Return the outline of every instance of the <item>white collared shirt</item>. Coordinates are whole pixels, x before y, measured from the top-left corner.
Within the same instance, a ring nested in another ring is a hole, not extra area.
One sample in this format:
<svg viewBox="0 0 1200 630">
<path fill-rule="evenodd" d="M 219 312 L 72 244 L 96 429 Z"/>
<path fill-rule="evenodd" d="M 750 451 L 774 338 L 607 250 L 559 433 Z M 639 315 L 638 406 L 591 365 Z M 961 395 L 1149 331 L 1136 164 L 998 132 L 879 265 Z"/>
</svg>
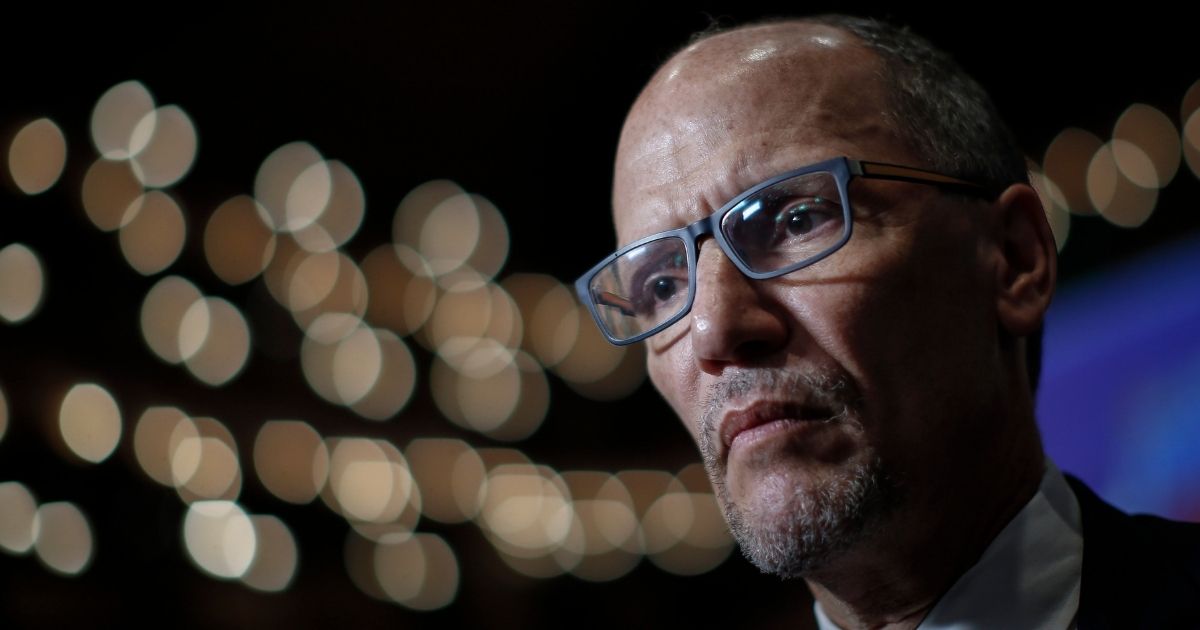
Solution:
<svg viewBox="0 0 1200 630">
<path fill-rule="evenodd" d="M 1060 471 L 1048 458 L 1038 491 L 992 542 L 975 565 L 959 578 L 918 626 L 919 630 L 962 630 L 980 628 L 1001 628 L 1058 629 L 1073 628 L 1079 603 L 1083 550 L 1080 510 L 1078 502 Z M 826 616 L 819 603 L 815 601 L 814 610 L 820 630 L 842 630 Z"/>
</svg>

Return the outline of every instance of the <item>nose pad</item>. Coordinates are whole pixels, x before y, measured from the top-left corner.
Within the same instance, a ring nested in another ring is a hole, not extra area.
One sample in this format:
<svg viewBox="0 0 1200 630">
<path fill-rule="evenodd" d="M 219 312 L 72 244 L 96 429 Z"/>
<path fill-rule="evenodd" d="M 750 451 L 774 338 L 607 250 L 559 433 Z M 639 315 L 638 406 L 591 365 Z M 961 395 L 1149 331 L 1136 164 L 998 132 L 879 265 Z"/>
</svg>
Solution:
<svg viewBox="0 0 1200 630">
<path fill-rule="evenodd" d="M 706 372 L 718 373 L 728 364 L 757 362 L 784 346 L 788 337 L 788 327 L 780 305 L 772 296 L 766 281 L 759 281 L 746 277 L 712 239 L 708 239 L 697 254 L 696 295 L 691 312 L 693 349 L 697 360 Z"/>
</svg>

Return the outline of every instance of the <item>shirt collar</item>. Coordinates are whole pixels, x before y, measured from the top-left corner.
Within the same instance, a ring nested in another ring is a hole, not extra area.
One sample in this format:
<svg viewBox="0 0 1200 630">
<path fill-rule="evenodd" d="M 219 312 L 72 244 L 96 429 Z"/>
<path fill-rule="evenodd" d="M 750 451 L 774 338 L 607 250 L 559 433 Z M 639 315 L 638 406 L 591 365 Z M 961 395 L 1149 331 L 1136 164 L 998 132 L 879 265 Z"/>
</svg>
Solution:
<svg viewBox="0 0 1200 630">
<path fill-rule="evenodd" d="M 1072 627 L 1079 600 L 1083 547 L 1079 505 L 1061 472 L 1048 458 L 1038 491 L 988 546 L 976 564 L 959 578 L 918 626 L 919 630 L 955 630 L 984 627 L 1030 628 L 1035 627 Z M 841 630 L 825 614 L 819 603 L 815 601 L 814 610 L 820 630 Z"/>
</svg>

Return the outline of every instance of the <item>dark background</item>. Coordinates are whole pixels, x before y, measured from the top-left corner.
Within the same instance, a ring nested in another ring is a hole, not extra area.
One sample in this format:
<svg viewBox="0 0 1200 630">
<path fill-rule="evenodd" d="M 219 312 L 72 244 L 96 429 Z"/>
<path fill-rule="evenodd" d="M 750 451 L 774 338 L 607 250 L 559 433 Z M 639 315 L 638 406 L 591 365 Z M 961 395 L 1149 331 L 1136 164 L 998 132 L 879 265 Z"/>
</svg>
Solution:
<svg viewBox="0 0 1200 630">
<path fill-rule="evenodd" d="M 189 214 L 189 241 L 171 272 L 198 278 L 216 293 L 218 283 L 205 266 L 199 236 L 209 212 L 230 196 L 250 192 L 261 159 L 287 141 L 304 140 L 356 170 L 367 196 L 367 220 L 345 250 L 357 259 L 390 238 L 392 213 L 404 194 L 423 181 L 445 177 L 487 197 L 506 215 L 513 244 L 504 274 L 541 271 L 568 282 L 613 247 L 608 205 L 614 148 L 625 111 L 653 70 L 692 33 L 717 20 L 730 23 L 764 16 L 834 10 L 869 14 L 906 23 L 951 53 L 990 90 L 1026 150 L 1037 160 L 1058 131 L 1075 125 L 1107 138 L 1118 115 L 1132 103 L 1154 104 L 1179 124 L 1179 100 L 1200 74 L 1195 22 L 1142 2 L 1107 13 L 1044 6 L 960 5 L 934 10 L 893 3 L 709 3 L 440 3 L 316 6 L 275 3 L 219 11 L 197 3 L 116 10 L 49 8 L 6 16 L 0 43 L 0 136 L 4 147 L 23 123 L 47 115 L 61 125 L 69 143 L 67 170 L 51 192 L 27 199 L 10 186 L 0 191 L 0 244 L 24 242 L 42 255 L 48 280 L 47 301 L 34 319 L 18 327 L 0 327 L 0 380 L 12 411 L 8 433 L 0 443 L 0 481 L 19 479 L 45 498 L 76 501 L 90 516 L 98 550 L 88 571 L 76 578 L 57 577 L 28 556 L 0 555 L 0 615 L 19 626 L 122 625 L 137 619 L 178 626 L 394 627 L 456 623 L 488 627 L 588 625 L 778 624 L 797 614 L 807 623 L 809 599 L 802 586 L 762 576 L 737 557 L 699 578 L 676 578 L 646 562 L 615 583 L 593 584 L 569 577 L 533 581 L 504 567 L 478 531 L 469 526 L 432 527 L 456 549 L 463 578 L 455 604 L 425 615 L 371 599 L 352 586 L 342 562 L 345 521 L 322 508 L 287 506 L 247 480 L 242 500 L 253 509 L 276 513 L 293 528 L 300 550 L 300 573 L 289 592 L 270 596 L 206 577 L 186 560 L 178 534 L 184 504 L 139 473 L 125 438 L 117 454 L 98 467 L 69 464 L 47 446 L 44 426 L 70 382 L 103 379 L 131 411 L 163 400 L 224 420 L 246 446 L 264 417 L 299 417 L 321 428 L 371 434 L 404 443 L 419 435 L 455 436 L 482 446 L 488 441 L 439 419 L 427 392 L 419 390 L 403 421 L 370 426 L 310 392 L 296 363 L 253 353 L 243 376 L 216 391 L 161 363 L 147 351 L 134 325 L 142 298 L 152 282 L 125 266 L 115 241 L 89 224 L 78 203 L 79 182 L 95 155 L 87 135 L 91 107 L 106 89 L 129 78 L 143 81 L 161 104 L 180 104 L 193 119 L 200 147 L 191 173 L 172 189 Z M 679 468 L 696 459 L 692 445 L 648 384 L 624 402 L 588 402 L 551 376 L 552 406 L 542 430 L 518 446 L 536 460 L 560 469 Z M 1098 218 L 1077 219 L 1060 263 L 1065 284 L 1200 230 L 1196 177 L 1183 166 L 1149 221 L 1136 231 L 1114 228 Z M 254 335 L 300 339 L 294 324 L 282 313 L 251 313 Z M 219 291 L 237 304 L 252 299 L 253 286 Z"/>
</svg>

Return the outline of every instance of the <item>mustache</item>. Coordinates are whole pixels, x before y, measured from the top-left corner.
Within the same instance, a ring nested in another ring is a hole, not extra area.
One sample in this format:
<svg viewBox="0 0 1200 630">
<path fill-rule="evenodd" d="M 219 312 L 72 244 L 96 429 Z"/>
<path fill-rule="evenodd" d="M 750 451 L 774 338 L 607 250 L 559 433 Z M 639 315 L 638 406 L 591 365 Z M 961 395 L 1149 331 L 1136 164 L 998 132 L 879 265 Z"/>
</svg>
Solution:
<svg viewBox="0 0 1200 630">
<path fill-rule="evenodd" d="M 717 456 L 716 435 L 723 413 L 731 403 L 755 394 L 762 394 L 798 402 L 806 406 L 828 410 L 830 414 L 829 422 L 845 421 L 851 417 L 851 411 L 860 406 L 862 398 L 857 386 L 850 375 L 839 369 L 811 367 L 800 369 L 795 368 L 779 369 L 734 369 L 728 377 L 711 385 L 705 395 L 700 430 L 700 449 L 706 461 L 715 461 Z"/>
</svg>

